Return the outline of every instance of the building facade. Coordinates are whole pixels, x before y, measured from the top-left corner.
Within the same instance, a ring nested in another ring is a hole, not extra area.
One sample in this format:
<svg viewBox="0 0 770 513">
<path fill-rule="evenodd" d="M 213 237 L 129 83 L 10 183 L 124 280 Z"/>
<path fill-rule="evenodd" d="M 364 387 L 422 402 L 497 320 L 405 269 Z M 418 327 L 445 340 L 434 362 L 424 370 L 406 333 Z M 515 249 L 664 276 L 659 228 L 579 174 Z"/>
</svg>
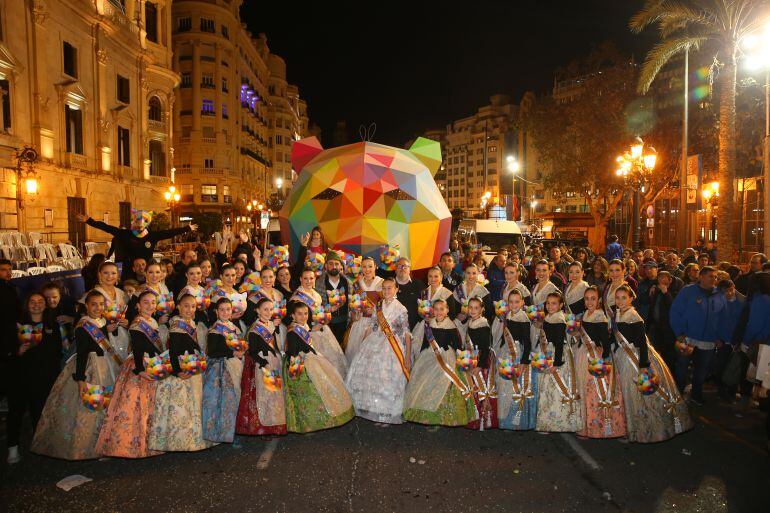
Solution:
<svg viewBox="0 0 770 513">
<path fill-rule="evenodd" d="M 306 135 L 308 130 L 307 106 L 296 88 L 286 82 L 286 65 L 281 58 L 270 53 L 265 35 L 253 36 L 240 21 L 241 0 L 176 0 L 173 9 L 174 68 L 181 76 L 175 111 L 175 183 L 181 194 L 179 211 L 182 216 L 198 211 L 219 212 L 225 217 L 235 219 L 247 213 L 245 205 L 253 200 L 266 204 L 271 195 L 292 184 L 290 153 L 292 141 Z"/>
<path fill-rule="evenodd" d="M 0 229 L 42 233 L 43 241 L 82 243 L 86 240 L 98 241 L 109 240 L 109 235 L 86 227 L 75 220 L 75 214 L 83 212 L 114 225 L 128 225 L 131 207 L 162 211 L 167 207 L 162 193 L 169 184 L 173 152 L 172 142 L 174 93 L 179 77 L 172 69 L 171 24 L 171 0 L 7 0 L 0 3 L 0 94 L 2 98 L 2 129 L 0 137 Z M 23 173 L 17 172 L 17 152 L 28 145 L 38 153 L 38 160 L 30 167 L 22 165 Z M 23 186 L 23 181 L 36 183 L 35 193 Z"/>
</svg>

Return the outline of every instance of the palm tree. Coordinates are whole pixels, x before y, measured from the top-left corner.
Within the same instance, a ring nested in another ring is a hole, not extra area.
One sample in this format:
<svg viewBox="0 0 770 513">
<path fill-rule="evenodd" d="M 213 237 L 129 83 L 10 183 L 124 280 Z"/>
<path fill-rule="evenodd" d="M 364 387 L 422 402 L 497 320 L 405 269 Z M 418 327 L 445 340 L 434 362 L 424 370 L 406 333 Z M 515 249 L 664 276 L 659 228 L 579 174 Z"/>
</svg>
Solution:
<svg viewBox="0 0 770 513">
<path fill-rule="evenodd" d="M 736 162 L 736 109 L 735 105 L 738 55 L 741 39 L 755 30 L 764 20 L 770 2 L 766 0 L 647 0 L 643 8 L 630 19 L 630 29 L 637 34 L 652 25 L 656 25 L 660 33 L 660 40 L 648 53 L 641 70 L 638 88 L 642 94 L 647 92 L 660 69 L 674 56 L 689 50 L 705 47 L 715 54 L 711 72 L 719 105 L 718 160 L 718 176 L 721 200 L 717 222 L 718 236 L 717 246 L 720 259 L 731 259 L 734 251 L 733 236 L 734 183 Z"/>
</svg>

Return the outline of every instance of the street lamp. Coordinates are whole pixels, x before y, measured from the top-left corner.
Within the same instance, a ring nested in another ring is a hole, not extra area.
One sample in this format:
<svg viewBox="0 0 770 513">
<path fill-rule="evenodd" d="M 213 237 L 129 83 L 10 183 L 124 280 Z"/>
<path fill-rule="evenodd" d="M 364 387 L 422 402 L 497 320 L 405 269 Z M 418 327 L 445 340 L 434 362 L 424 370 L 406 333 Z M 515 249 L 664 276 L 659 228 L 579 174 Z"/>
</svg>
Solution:
<svg viewBox="0 0 770 513">
<path fill-rule="evenodd" d="M 764 254 L 770 253 L 770 209 L 768 205 L 770 201 L 770 23 L 762 29 L 743 38 L 742 45 L 747 54 L 745 61 L 746 67 L 750 70 L 758 70 L 763 69 L 765 73 L 765 129 L 763 149 L 763 240 Z"/>
<path fill-rule="evenodd" d="M 634 248 L 639 249 L 641 245 L 640 212 L 640 190 L 644 190 L 657 161 L 657 154 L 654 148 L 650 146 L 645 148 L 643 140 L 638 137 L 634 143 L 627 152 L 617 158 L 618 168 L 615 174 L 624 179 L 625 186 L 633 188 L 633 205 L 632 228 L 634 236 Z"/>
<path fill-rule="evenodd" d="M 711 215 L 709 233 L 709 240 L 713 242 L 717 239 L 716 222 L 716 218 L 715 211 L 718 206 L 719 190 L 719 181 L 715 181 L 708 184 L 704 184 L 705 186 L 702 192 L 702 195 L 709 208 Z"/>
<path fill-rule="evenodd" d="M 172 227 L 176 227 L 175 216 L 176 204 L 180 201 L 181 197 L 179 193 L 176 189 L 175 185 L 171 184 L 168 188 L 164 193 L 164 197 L 168 204 L 171 216 L 171 223 Z"/>
<path fill-rule="evenodd" d="M 522 169 L 517 159 L 513 155 L 509 155 L 506 157 L 507 167 L 508 171 L 512 174 L 512 197 L 517 204 L 518 202 L 518 197 L 516 193 L 516 174 Z M 515 221 L 517 216 L 514 215 L 513 208 L 511 213 L 514 221 Z M 520 211 L 521 214 L 521 208 Z"/>
</svg>

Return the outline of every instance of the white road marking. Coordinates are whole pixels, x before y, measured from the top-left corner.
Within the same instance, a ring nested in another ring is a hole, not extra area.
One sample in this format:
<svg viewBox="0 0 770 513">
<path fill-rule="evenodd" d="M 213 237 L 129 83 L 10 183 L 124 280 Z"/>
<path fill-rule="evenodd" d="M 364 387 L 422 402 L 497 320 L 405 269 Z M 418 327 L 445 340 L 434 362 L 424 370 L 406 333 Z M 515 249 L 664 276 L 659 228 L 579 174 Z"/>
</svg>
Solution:
<svg viewBox="0 0 770 513">
<path fill-rule="evenodd" d="M 573 436 L 568 434 L 562 433 L 561 436 L 581 459 L 593 470 L 600 470 L 601 467 L 598 463 L 577 441 Z"/>
<path fill-rule="evenodd" d="M 259 458 L 257 465 L 257 470 L 263 470 L 267 469 L 269 465 L 275 451 L 278 445 L 278 439 L 274 439 L 269 441 Z"/>
</svg>

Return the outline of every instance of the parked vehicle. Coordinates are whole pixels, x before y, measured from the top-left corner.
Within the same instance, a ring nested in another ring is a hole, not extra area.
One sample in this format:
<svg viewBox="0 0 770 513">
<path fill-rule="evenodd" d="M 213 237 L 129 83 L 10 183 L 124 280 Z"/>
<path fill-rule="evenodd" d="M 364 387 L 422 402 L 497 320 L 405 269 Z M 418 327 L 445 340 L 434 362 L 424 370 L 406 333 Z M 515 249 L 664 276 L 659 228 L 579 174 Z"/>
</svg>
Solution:
<svg viewBox="0 0 770 513">
<path fill-rule="evenodd" d="M 499 250 L 504 247 L 509 248 L 513 246 L 517 248 L 519 252 L 523 254 L 525 249 L 523 237 L 519 226 L 515 221 L 488 219 L 466 219 L 461 221 L 458 230 L 458 234 L 464 237 L 472 245 L 480 247 L 483 252 L 484 258 L 487 263 L 491 262 Z"/>
</svg>

